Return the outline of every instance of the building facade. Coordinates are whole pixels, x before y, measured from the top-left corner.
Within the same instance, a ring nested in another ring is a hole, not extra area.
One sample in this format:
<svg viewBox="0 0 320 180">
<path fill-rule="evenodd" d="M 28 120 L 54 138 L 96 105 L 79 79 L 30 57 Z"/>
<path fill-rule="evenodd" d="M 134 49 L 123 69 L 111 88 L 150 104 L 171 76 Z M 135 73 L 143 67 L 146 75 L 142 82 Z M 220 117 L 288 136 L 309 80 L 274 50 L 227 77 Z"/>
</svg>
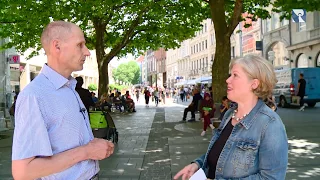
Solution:
<svg viewBox="0 0 320 180">
<path fill-rule="evenodd" d="M 308 12 L 306 18 L 306 22 L 302 22 L 298 23 L 287 20 L 280 20 L 280 13 L 271 13 L 271 19 L 263 20 L 262 26 L 263 32 L 263 45 L 264 49 L 263 56 L 269 60 L 273 61 L 274 66 L 302 67 L 320 67 L 319 56 L 320 50 L 320 12 Z"/>
<path fill-rule="evenodd" d="M 168 49 L 166 52 L 166 63 L 167 81 L 167 87 L 172 88 L 173 88 L 175 83 L 177 83 L 180 79 L 180 77 L 178 75 L 178 69 L 179 49 Z"/>
<path fill-rule="evenodd" d="M 139 56 L 136 60 L 137 64 L 138 63 L 140 70 L 140 74 L 139 83 L 142 84 L 143 84 L 143 78 L 144 74 L 143 69 L 144 59 L 145 59 L 144 55 Z"/>
<path fill-rule="evenodd" d="M 156 61 L 154 55 L 154 51 L 152 50 L 148 50 L 146 53 L 147 69 L 147 85 L 151 86 L 155 86 L 156 84 L 156 73 L 157 75 L 156 68 Z"/>
<path fill-rule="evenodd" d="M 27 51 L 24 55 L 21 56 L 20 67 L 21 72 L 19 81 L 20 85 L 19 90 L 23 90 L 25 86 L 29 84 L 40 72 L 43 66 L 47 61 L 47 59 L 43 50 L 39 51 L 39 55 L 27 60 L 27 58 L 26 58 L 31 51 Z M 84 80 L 84 82 L 83 87 L 87 89 L 90 84 L 96 84 L 98 87 L 99 79 L 98 67 L 97 63 L 95 51 L 90 51 L 91 55 L 91 56 L 87 57 L 85 62 L 83 66 L 83 70 L 71 73 L 73 77 L 76 77 L 81 76 Z"/>
<path fill-rule="evenodd" d="M 308 12 L 306 18 L 306 22 L 302 22 L 298 23 L 291 22 L 290 30 L 291 32 L 291 44 L 286 48 L 290 53 L 291 67 L 320 67 L 320 11 L 314 12 Z"/>
<path fill-rule="evenodd" d="M 191 50 L 190 41 L 189 39 L 182 42 L 180 47 L 177 50 L 177 61 L 176 59 L 177 65 L 177 73 L 175 79 L 178 81 L 183 81 L 191 79 L 190 75 L 191 71 L 190 66 L 191 62 L 190 60 Z"/>
<path fill-rule="evenodd" d="M 257 19 L 259 20 L 253 22 L 251 19 L 247 18 L 245 22 L 241 22 L 240 21 L 239 26 L 241 26 L 241 49 L 242 53 L 241 56 L 244 56 L 250 54 L 262 55 L 262 51 L 261 50 L 257 50 L 256 43 L 257 42 L 262 40 L 261 21 L 261 19 Z M 244 24 L 251 24 L 251 26 L 247 28 L 243 27 L 246 25 Z M 246 13 L 243 14 L 244 18 L 245 17 L 249 15 Z"/>
<path fill-rule="evenodd" d="M 162 87 L 167 87 L 166 79 L 166 52 L 164 48 L 159 48 L 158 50 L 154 52 L 154 56 L 156 63 L 156 86 L 159 87 L 164 88 Z"/>
<path fill-rule="evenodd" d="M 291 44 L 290 35 L 290 21 L 285 19 L 281 21 L 280 18 L 280 14 L 278 13 L 271 12 L 271 17 L 270 19 L 262 20 L 262 24 L 263 40 L 263 57 L 273 62 L 274 67 L 281 66 L 290 66 L 290 54 L 287 48 Z"/>
<path fill-rule="evenodd" d="M 195 37 L 190 40 L 190 54 L 189 73 L 186 79 L 195 79 L 211 75 L 211 67 L 212 61 L 214 56 L 215 48 L 214 28 L 211 19 L 207 19 L 202 22 L 202 28 L 199 32 L 198 30 L 195 34 Z"/>
<path fill-rule="evenodd" d="M 142 84 L 146 86 L 148 85 L 148 80 L 147 76 L 148 78 L 147 63 L 147 57 L 145 56 L 143 56 L 142 67 L 141 78 L 142 76 Z"/>
</svg>

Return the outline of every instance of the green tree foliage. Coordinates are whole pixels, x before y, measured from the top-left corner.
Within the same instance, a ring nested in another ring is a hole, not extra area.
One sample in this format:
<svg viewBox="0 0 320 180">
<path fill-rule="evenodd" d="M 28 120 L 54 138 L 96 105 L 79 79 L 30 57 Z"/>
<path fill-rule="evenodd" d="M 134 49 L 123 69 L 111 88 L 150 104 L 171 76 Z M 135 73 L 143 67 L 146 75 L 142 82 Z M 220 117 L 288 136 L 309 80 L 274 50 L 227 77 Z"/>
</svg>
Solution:
<svg viewBox="0 0 320 180">
<path fill-rule="evenodd" d="M 89 84 L 88 89 L 91 91 L 96 91 L 97 89 L 97 85 L 95 84 Z"/>
<path fill-rule="evenodd" d="M 96 54 L 99 71 L 99 95 L 107 91 L 109 81 L 108 76 L 108 64 L 115 56 L 120 57 L 129 53 L 138 54 L 143 51 L 150 49 L 158 49 L 159 47 L 172 48 L 177 47 L 181 41 L 192 37 L 195 31 L 199 30 L 201 21 L 210 15 L 209 11 L 202 0 L 186 0 L 180 1 L 174 0 L 94 0 L 88 1 L 66 0 L 62 1 L 58 0 L 27 1 L 23 0 L 1 0 L 0 5 L 0 21 L 1 25 L 0 32 L 0 37 L 9 37 L 11 41 L 3 47 L 6 48 L 14 46 L 18 51 L 23 52 L 29 48 L 40 49 L 40 36 L 43 29 L 51 20 L 66 20 L 78 24 L 84 31 L 88 47 L 92 49 L 96 49 Z"/>
<path fill-rule="evenodd" d="M 128 89 L 128 86 L 115 84 L 109 84 L 109 89 L 112 90 L 116 89 L 120 91 L 120 92 L 124 90 Z"/>
<path fill-rule="evenodd" d="M 281 12 L 281 18 L 285 18 L 288 19 L 291 17 L 291 13 L 292 9 L 305 9 L 308 11 L 319 11 L 320 9 L 320 0 L 282 0 L 278 0 L 273 3 L 273 11 L 277 12 Z"/>
<path fill-rule="evenodd" d="M 125 83 L 135 84 L 139 83 L 140 73 L 140 68 L 136 62 L 134 61 L 129 61 L 128 63 L 124 63 L 120 64 L 117 68 L 113 70 L 113 76 L 114 80 L 118 81 L 127 82 Z"/>
</svg>

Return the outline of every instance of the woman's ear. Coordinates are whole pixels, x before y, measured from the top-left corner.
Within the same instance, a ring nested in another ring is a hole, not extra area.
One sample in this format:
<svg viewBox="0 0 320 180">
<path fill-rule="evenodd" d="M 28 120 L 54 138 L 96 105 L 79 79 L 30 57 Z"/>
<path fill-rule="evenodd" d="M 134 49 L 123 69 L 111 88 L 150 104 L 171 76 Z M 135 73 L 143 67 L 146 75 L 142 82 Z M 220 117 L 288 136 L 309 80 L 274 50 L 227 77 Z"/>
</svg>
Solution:
<svg viewBox="0 0 320 180">
<path fill-rule="evenodd" d="M 260 83 L 261 82 L 257 79 L 253 79 L 252 88 L 253 90 L 257 89 Z"/>
</svg>

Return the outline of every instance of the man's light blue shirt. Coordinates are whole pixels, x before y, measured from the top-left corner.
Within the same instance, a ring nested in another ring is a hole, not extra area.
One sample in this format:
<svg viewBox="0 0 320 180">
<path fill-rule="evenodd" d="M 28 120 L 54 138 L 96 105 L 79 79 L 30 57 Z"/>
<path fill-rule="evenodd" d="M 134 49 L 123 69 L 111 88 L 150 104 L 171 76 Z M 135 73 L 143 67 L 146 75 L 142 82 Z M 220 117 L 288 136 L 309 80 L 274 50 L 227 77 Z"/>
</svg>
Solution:
<svg viewBox="0 0 320 180">
<path fill-rule="evenodd" d="M 40 73 L 32 82 L 27 85 L 19 95 L 16 104 L 15 118 L 16 122 L 14 133 L 12 153 L 12 160 L 19 160 L 34 157 L 47 157 L 87 144 L 94 138 L 91 129 L 87 113 L 79 111 L 84 106 L 78 94 L 75 90 L 76 80 L 71 77 L 67 79 L 46 65 L 44 65 Z M 86 160 L 78 163 L 64 171 L 41 178 L 47 180 L 58 180 L 89 179 L 100 171 L 98 161 L 90 160 Z"/>
</svg>

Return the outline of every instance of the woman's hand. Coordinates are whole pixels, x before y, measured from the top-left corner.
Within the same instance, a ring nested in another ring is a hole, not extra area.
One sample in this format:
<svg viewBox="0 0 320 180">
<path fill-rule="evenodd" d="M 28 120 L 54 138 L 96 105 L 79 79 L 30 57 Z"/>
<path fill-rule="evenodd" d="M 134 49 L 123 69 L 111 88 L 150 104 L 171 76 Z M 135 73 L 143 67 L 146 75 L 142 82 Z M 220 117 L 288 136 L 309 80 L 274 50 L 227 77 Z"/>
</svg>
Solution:
<svg viewBox="0 0 320 180">
<path fill-rule="evenodd" d="M 199 168 L 197 164 L 195 163 L 191 163 L 193 164 L 190 164 L 186 166 L 175 175 L 174 178 L 176 180 L 180 178 L 182 175 L 182 180 L 186 180 L 190 178 Z"/>
</svg>

